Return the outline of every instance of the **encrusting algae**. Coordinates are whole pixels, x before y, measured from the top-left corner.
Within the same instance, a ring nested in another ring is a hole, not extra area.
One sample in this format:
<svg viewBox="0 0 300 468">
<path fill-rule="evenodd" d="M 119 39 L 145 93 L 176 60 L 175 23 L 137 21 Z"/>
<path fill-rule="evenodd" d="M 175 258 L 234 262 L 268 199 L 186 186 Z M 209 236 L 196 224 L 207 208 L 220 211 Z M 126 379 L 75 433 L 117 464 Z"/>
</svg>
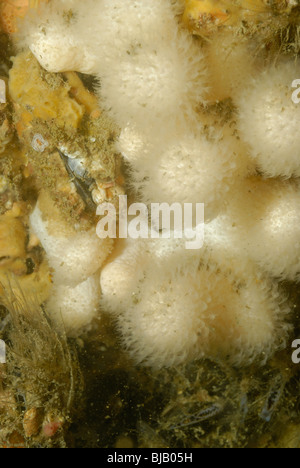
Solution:
<svg viewBox="0 0 300 468">
<path fill-rule="evenodd" d="M 37 61 L 33 59 L 32 54 L 28 53 L 22 53 L 13 60 L 13 65 L 9 75 L 9 88 L 11 99 L 13 100 L 18 120 L 16 126 L 19 136 L 25 139 L 25 134 L 29 133 L 31 126 L 31 122 L 38 119 L 48 123 L 53 119 L 58 127 L 69 127 L 77 129 L 84 113 L 84 109 L 75 100 L 70 97 L 68 93 L 70 89 L 61 78 L 44 73 Z M 21 68 L 23 73 L 20 73 Z"/>
<path fill-rule="evenodd" d="M 80 80 L 69 73 L 65 81 L 63 77 L 45 72 L 30 53 L 21 53 L 15 60 L 9 76 L 9 88 L 11 97 L 14 103 L 16 129 L 23 146 L 24 155 L 28 160 L 27 166 L 37 180 L 37 185 L 45 188 L 45 184 L 53 200 L 61 206 L 63 212 L 70 211 L 71 219 L 78 218 L 85 211 L 85 202 L 102 194 L 103 201 L 111 200 L 114 196 L 105 193 L 106 187 L 110 187 L 112 192 L 117 185 L 118 173 L 117 153 L 114 149 L 113 144 L 117 134 L 117 130 L 109 119 L 104 116 L 90 94 L 84 89 Z M 70 172 L 73 172 L 73 176 L 70 184 Z M 27 76 L 23 74 L 24 67 L 27 71 Z"/>
<path fill-rule="evenodd" d="M 1 22 L 0 77 L 3 91 L 0 110 L 0 337 L 6 344 L 7 364 L 0 364 L 0 447 L 191 447 L 299 447 L 299 370 L 292 362 L 289 344 L 298 334 L 299 297 L 296 286 L 300 276 L 298 139 L 295 133 L 300 109 L 291 100 L 291 83 L 300 73 L 297 59 L 300 41 L 299 4 L 293 1 L 235 0 L 48 0 L 4 0 L 0 2 Z M 130 200 L 142 203 L 205 203 L 206 238 L 202 250 L 187 251 L 182 240 L 100 239 L 97 235 L 97 206 L 109 203 L 119 209 L 119 196 L 128 193 Z"/>
</svg>

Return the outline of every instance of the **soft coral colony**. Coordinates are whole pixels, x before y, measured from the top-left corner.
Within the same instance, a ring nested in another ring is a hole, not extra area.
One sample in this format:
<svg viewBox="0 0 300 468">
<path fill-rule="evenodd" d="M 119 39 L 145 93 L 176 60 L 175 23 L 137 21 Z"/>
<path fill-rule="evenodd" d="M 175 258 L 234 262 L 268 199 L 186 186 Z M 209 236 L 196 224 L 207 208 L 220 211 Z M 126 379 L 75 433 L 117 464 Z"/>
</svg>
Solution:
<svg viewBox="0 0 300 468">
<path fill-rule="evenodd" d="M 77 332 L 90 323 L 100 301 L 102 310 L 111 313 L 117 322 L 123 342 L 135 361 L 156 367 L 167 366 L 202 356 L 229 360 L 237 366 L 255 361 L 264 362 L 278 349 L 285 346 L 290 328 L 289 321 L 290 306 L 279 286 L 280 279 L 296 281 L 300 273 L 300 242 L 299 133 L 296 126 L 300 116 L 300 107 L 292 102 L 291 82 L 300 76 L 300 68 L 295 60 L 299 35 L 297 21 L 299 10 L 295 2 L 273 2 L 271 6 L 262 0 L 237 2 L 154 0 L 51 0 L 35 15 L 29 15 L 17 40 L 22 47 L 28 47 L 45 70 L 52 73 L 75 71 L 96 76 L 99 81 L 98 96 L 102 107 L 121 130 L 114 149 L 122 155 L 128 174 L 127 184 L 137 200 L 148 204 L 154 202 L 204 203 L 206 212 L 206 235 L 204 249 L 188 252 L 179 240 L 138 240 L 118 241 L 111 256 L 106 260 L 113 246 L 95 239 L 92 228 L 82 233 L 60 221 L 59 209 L 43 192 L 31 217 L 32 229 L 40 239 L 55 273 L 54 289 L 47 308 L 54 312 L 60 310 L 70 332 Z M 92 163 L 95 167 L 103 149 L 99 145 Z"/>
</svg>

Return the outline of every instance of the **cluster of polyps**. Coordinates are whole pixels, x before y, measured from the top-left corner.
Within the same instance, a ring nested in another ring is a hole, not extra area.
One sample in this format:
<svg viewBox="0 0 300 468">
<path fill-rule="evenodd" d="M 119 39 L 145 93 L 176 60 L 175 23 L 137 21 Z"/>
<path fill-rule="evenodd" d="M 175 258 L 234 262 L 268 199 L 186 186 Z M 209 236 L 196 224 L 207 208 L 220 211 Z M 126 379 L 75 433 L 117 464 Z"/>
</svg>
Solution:
<svg viewBox="0 0 300 468">
<path fill-rule="evenodd" d="M 200 202 L 206 204 L 207 220 L 207 236 L 204 249 L 200 252 L 187 252 L 180 241 L 142 240 L 119 243 L 112 258 L 101 273 L 102 306 L 115 314 L 125 344 L 136 360 L 156 366 L 169 365 L 200 356 L 228 357 L 238 365 L 262 356 L 265 360 L 285 340 L 288 328 L 285 324 L 287 309 L 273 276 L 296 279 L 300 271 L 300 194 L 297 181 L 282 181 L 274 178 L 299 176 L 298 152 L 300 135 L 296 130 L 300 109 L 291 101 L 290 84 L 299 74 L 292 60 L 278 62 L 276 67 L 265 66 L 261 58 L 248 60 L 255 48 L 255 39 L 238 40 L 227 30 L 215 32 L 208 44 L 196 43 L 176 18 L 173 0 L 89 0 L 85 2 L 67 0 L 60 2 L 53 0 L 38 19 L 27 27 L 26 41 L 42 65 L 52 72 L 73 70 L 95 74 L 101 81 L 100 97 L 122 129 L 118 147 L 130 169 L 130 182 L 141 202 L 187 203 Z M 213 107 L 224 98 L 229 98 L 236 117 L 225 124 L 208 112 L 202 112 L 209 100 Z M 63 13 L 67 6 L 72 10 L 72 20 L 67 22 Z M 263 176 L 272 176 L 275 180 L 266 180 Z"/>
</svg>

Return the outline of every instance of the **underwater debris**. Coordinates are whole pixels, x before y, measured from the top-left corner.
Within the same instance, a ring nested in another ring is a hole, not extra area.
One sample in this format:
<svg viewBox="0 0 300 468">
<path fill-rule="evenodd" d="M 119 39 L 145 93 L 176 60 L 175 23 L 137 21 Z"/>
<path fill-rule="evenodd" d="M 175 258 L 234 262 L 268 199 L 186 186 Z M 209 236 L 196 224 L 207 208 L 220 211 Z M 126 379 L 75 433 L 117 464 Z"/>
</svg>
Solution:
<svg viewBox="0 0 300 468">
<path fill-rule="evenodd" d="M 25 251 L 26 231 L 22 222 L 16 218 L 9 218 L 3 215 L 0 219 L 0 268 L 5 267 L 20 275 L 25 273 L 27 269 L 23 260 L 26 256 Z"/>
<path fill-rule="evenodd" d="M 43 413 L 39 409 L 34 407 L 26 411 L 23 418 L 23 427 L 25 435 L 25 438 L 30 438 L 37 435 L 39 431 L 41 426 Z"/>
<path fill-rule="evenodd" d="M 8 276 L 15 276 L 25 295 L 32 294 L 39 298 L 40 304 L 48 298 L 52 283 L 49 268 L 38 242 L 32 242 L 32 238 L 29 234 L 29 220 L 28 215 L 32 205 L 28 202 L 22 200 L 23 192 L 20 188 L 23 178 L 14 178 L 13 171 L 18 172 L 18 166 L 20 163 L 11 168 L 10 164 L 6 166 L 6 169 L 0 177 L 0 200 L 1 204 L 0 213 L 0 284 L 0 301 L 4 292 L 4 288 L 9 286 Z M 0 157 L 0 170 L 7 163 L 8 159 Z M 10 162 L 11 164 L 16 153 L 12 151 L 10 154 Z M 16 289 L 14 282 L 11 287 L 15 291 Z"/>
<path fill-rule="evenodd" d="M 291 367 L 286 367 L 286 357 L 282 354 L 280 359 L 259 369 L 255 366 L 238 370 L 212 360 L 195 361 L 172 369 L 164 369 L 158 372 L 148 374 L 147 388 L 152 394 L 152 399 L 145 395 L 145 404 L 139 406 L 140 417 L 137 423 L 137 431 L 140 448 L 162 447 L 185 448 L 217 448 L 276 447 L 279 440 L 285 438 L 286 423 L 292 413 L 296 422 L 297 416 L 293 409 L 299 400 L 299 396 L 295 394 L 295 386 L 292 393 L 286 390 L 295 377 Z M 267 421 L 261 417 L 262 410 L 276 392 L 276 397 L 269 408 L 273 418 Z M 299 444 L 299 437 L 295 437 L 295 428 L 291 425 L 292 436 L 289 444 Z M 275 385 L 281 381 L 286 391 L 275 391 Z M 141 368 L 136 379 L 143 381 L 143 373 Z M 299 371 L 296 378 L 299 379 Z"/>
<path fill-rule="evenodd" d="M 8 35 L 2 32 L 1 27 L 0 28 L 0 78 L 5 80 L 6 82 L 8 75 L 9 69 L 11 66 L 11 57 L 13 54 L 13 46 L 11 41 Z"/>
<path fill-rule="evenodd" d="M 284 53 L 292 51 L 293 45 L 295 54 L 299 53 L 299 45 L 295 39 L 299 33 L 299 31 L 292 32 L 299 16 L 299 5 L 297 1 L 291 0 L 282 1 L 280 0 L 269 2 L 262 0 L 218 0 L 215 2 L 208 0 L 185 0 L 185 9 L 183 15 L 183 22 L 193 34 L 208 38 L 222 30 L 230 30 L 232 36 L 247 36 L 253 38 L 264 47 L 270 49 L 277 47 Z"/>
<path fill-rule="evenodd" d="M 220 28 L 226 26 L 230 27 L 240 25 L 248 22 L 259 23 L 264 20 L 268 20 L 268 17 L 273 15 L 276 16 L 282 14 L 286 15 L 291 13 L 292 9 L 296 6 L 293 0 L 284 1 L 280 0 L 269 2 L 262 0 L 218 0 L 214 2 L 209 0 L 185 0 L 185 9 L 183 17 L 183 21 L 187 24 L 194 34 L 204 35 L 214 33 Z"/>
<path fill-rule="evenodd" d="M 67 340 L 62 327 L 58 328 L 51 320 L 34 296 L 30 295 L 25 296 L 21 288 L 17 284 L 17 288 L 5 288 L 4 302 L 8 317 L 8 321 L 2 336 L 7 344 L 7 362 L 5 366 L 5 374 L 1 381 L 3 392 L 10 401 L 9 410 L 0 411 L 0 446 L 5 445 L 13 432 L 18 432 L 26 445 L 45 447 L 65 447 L 64 434 L 72 419 L 72 414 L 82 398 L 83 384 L 74 346 Z M 56 425 L 56 429 L 49 430 L 49 424 Z"/>
<path fill-rule="evenodd" d="M 57 415 L 52 412 L 47 415 L 46 416 L 44 421 L 42 430 L 44 435 L 49 438 L 53 437 L 63 426 L 65 421 L 62 417 Z"/>
<path fill-rule="evenodd" d="M 2 80 L 0 82 L 4 84 L 4 89 L 2 85 L 0 90 L 1 94 L 0 113 L 0 157 L 4 157 L 2 156 L 10 142 L 11 142 L 13 137 L 12 126 L 8 116 L 9 116 L 7 103 L 6 96 L 6 81 Z"/>
<path fill-rule="evenodd" d="M 95 213 L 97 206 L 94 202 L 92 195 L 92 187 L 95 186 L 95 182 L 93 179 L 89 178 L 86 170 L 84 166 L 84 162 L 78 159 L 69 157 L 65 155 L 59 150 L 58 151 L 60 156 L 63 161 L 71 180 L 74 184 L 79 195 L 84 202 L 88 210 Z"/>
<path fill-rule="evenodd" d="M 286 383 L 282 377 L 283 376 L 278 376 L 275 380 L 274 384 L 270 390 L 263 408 L 260 414 L 260 418 L 269 423 L 271 419 L 278 404 L 279 404 L 282 393 L 286 384 Z"/>
<path fill-rule="evenodd" d="M 178 421 L 176 426 L 170 426 L 170 430 L 173 430 L 190 426 L 195 425 L 210 419 L 211 418 L 215 418 L 223 412 L 224 406 L 223 402 L 217 402 L 215 403 L 209 403 L 203 404 L 202 408 L 201 408 L 195 413 L 189 415 L 185 415 L 184 419 L 182 421 Z"/>
<path fill-rule="evenodd" d="M 0 154 L 4 153 L 5 150 L 7 146 L 11 141 L 12 137 L 9 124 L 7 119 L 5 119 L 2 123 L 0 129 Z"/>
</svg>

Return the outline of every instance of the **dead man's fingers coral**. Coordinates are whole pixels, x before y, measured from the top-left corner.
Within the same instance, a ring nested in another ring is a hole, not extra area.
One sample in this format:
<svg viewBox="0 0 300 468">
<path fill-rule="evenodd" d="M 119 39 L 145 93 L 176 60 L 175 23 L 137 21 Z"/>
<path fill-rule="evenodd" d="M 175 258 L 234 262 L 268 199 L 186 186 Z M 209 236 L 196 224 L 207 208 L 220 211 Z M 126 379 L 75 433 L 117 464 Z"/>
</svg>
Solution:
<svg viewBox="0 0 300 468">
<path fill-rule="evenodd" d="M 162 122 L 166 123 L 171 120 L 178 124 L 186 118 L 196 119 L 195 109 L 198 104 L 205 101 L 207 82 L 206 66 L 202 52 L 193 43 L 191 39 L 182 32 L 172 42 L 166 43 L 156 37 L 156 44 L 152 42 L 139 47 L 112 64 L 100 73 L 101 81 L 101 96 L 111 109 L 118 123 L 124 127 L 129 121 L 142 129 L 148 130 L 153 126 L 158 129 Z"/>
<path fill-rule="evenodd" d="M 74 15 L 70 17 L 64 13 L 66 7 L 61 8 L 55 0 L 45 10 L 44 16 L 35 20 L 36 24 L 25 27 L 30 48 L 43 67 L 50 71 L 64 71 L 73 70 L 97 75 L 101 80 L 100 95 L 115 117 L 119 125 L 123 126 L 129 121 L 148 128 L 153 125 L 160 127 L 162 120 L 183 121 L 186 116 L 196 119 L 195 108 L 199 102 L 204 103 L 207 85 L 207 76 L 204 56 L 187 31 L 180 31 L 169 1 L 155 2 L 148 0 L 144 2 L 130 1 L 121 2 L 88 0 L 87 5 L 80 2 L 74 4 L 70 2 L 70 10 Z M 91 16 L 90 6 L 94 8 L 95 15 Z M 92 25 L 99 31 L 95 37 Z M 60 52 L 63 43 L 64 53 Z"/>
<path fill-rule="evenodd" d="M 95 71 L 95 65 L 97 58 L 93 52 L 93 48 L 89 46 L 88 42 L 84 33 L 79 36 L 75 28 L 80 27 L 80 2 L 76 0 L 52 0 L 47 5 L 43 5 L 36 15 L 30 14 L 21 25 L 19 44 L 28 46 L 44 68 L 50 72 L 75 71 L 80 71 L 83 73 L 91 73 Z M 92 7 L 96 4 L 95 0 L 86 0 L 83 5 L 85 9 L 84 14 L 91 13 Z M 86 33 L 82 27 L 81 32 Z"/>
<path fill-rule="evenodd" d="M 263 180 L 256 178 L 251 178 L 246 180 L 232 191 L 232 195 L 229 202 L 227 211 L 223 217 L 223 231 L 235 246 L 245 255 L 273 277 L 277 277 L 293 281 L 299 278 L 300 272 L 300 192 L 299 183 L 295 181 Z"/>
<path fill-rule="evenodd" d="M 102 240 L 97 237 L 96 229 L 92 228 L 90 231 L 76 232 L 62 220 L 57 209 L 51 200 L 47 198 L 47 203 L 43 203 L 42 208 L 39 202 L 30 217 L 32 229 L 39 239 L 43 247 L 46 252 L 50 267 L 53 269 L 55 281 L 74 287 L 78 284 L 86 280 L 100 268 L 113 247 L 113 240 L 109 239 Z"/>
<path fill-rule="evenodd" d="M 90 277 L 81 283 L 73 287 L 56 281 L 54 283 L 52 292 L 48 300 L 45 305 L 47 311 L 52 318 L 65 330 L 68 335 L 72 336 L 82 332 L 83 329 L 87 329 L 99 311 L 99 306 L 100 298 L 99 273 Z"/>
<path fill-rule="evenodd" d="M 240 94 L 236 100 L 239 110 L 238 126 L 242 137 L 249 145 L 251 149 L 251 154 L 261 172 L 268 177 L 284 176 L 282 177 L 300 176 L 299 156 L 300 152 L 300 135 L 299 128 L 300 106 L 292 101 L 293 90 L 292 83 L 300 77 L 300 66 L 292 62 L 282 62 L 274 66 L 269 67 L 253 79 L 244 83 L 244 87 L 240 89 Z"/>
<path fill-rule="evenodd" d="M 133 268 L 128 271 L 128 264 L 120 262 L 117 267 L 118 275 L 104 268 L 101 275 L 101 282 L 108 284 L 107 272 L 110 279 L 110 288 L 102 291 L 102 309 L 113 311 L 116 316 L 123 343 L 135 361 L 155 367 L 170 366 L 191 359 L 207 356 L 226 360 L 228 357 L 233 364 L 250 363 L 254 358 L 265 359 L 277 348 L 279 341 L 279 328 L 281 327 L 281 340 L 285 338 L 288 327 L 283 323 L 288 309 L 278 291 L 267 280 L 256 281 L 246 276 L 236 276 L 226 269 L 222 270 L 216 265 L 202 264 L 199 253 L 187 259 L 181 251 L 173 253 L 168 249 L 155 259 L 158 240 L 147 246 L 147 241 L 143 241 L 145 248 L 144 263 L 139 270 L 139 275 Z M 130 276 L 127 292 L 123 287 L 119 296 L 116 284 L 125 272 Z M 108 291 L 115 291 L 113 295 Z"/>
<path fill-rule="evenodd" d="M 176 137 L 164 141 L 152 139 L 147 141 L 146 137 L 132 129 L 126 127 L 121 134 L 118 147 L 129 164 L 131 177 L 130 184 L 138 194 L 140 201 L 148 204 L 153 203 L 205 203 L 205 215 L 207 220 L 216 215 L 222 208 L 230 188 L 237 177 L 245 177 L 249 170 L 249 158 L 243 146 L 234 135 L 226 134 L 226 131 L 216 133 L 215 141 L 209 141 L 202 132 L 202 127 L 198 125 L 198 131 L 193 132 L 189 131 L 182 133 L 177 132 Z"/>
</svg>

